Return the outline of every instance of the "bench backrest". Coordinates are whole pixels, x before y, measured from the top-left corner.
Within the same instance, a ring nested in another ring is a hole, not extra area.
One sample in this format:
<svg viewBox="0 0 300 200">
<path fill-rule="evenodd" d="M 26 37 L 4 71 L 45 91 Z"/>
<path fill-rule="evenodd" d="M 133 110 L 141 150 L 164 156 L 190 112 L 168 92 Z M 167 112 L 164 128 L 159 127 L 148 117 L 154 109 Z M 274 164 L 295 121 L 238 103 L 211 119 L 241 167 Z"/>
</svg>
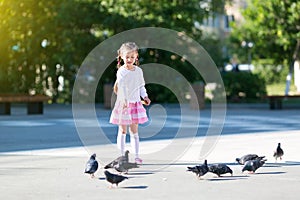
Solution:
<svg viewBox="0 0 300 200">
<path fill-rule="evenodd" d="M 22 102 L 42 102 L 51 100 L 51 97 L 44 95 L 39 95 L 41 94 L 36 95 L 22 94 L 0 94 L 0 102 L 4 103 L 5 102 L 11 102 L 9 103 L 17 102 L 15 103 Z"/>
</svg>

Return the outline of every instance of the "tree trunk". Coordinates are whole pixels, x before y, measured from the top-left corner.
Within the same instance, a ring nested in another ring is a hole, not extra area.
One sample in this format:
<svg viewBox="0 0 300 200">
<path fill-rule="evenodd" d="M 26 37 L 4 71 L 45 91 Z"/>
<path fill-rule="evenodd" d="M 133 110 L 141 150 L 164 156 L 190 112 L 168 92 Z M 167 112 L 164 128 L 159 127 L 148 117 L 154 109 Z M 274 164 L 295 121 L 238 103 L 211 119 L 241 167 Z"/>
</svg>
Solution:
<svg viewBox="0 0 300 200">
<path fill-rule="evenodd" d="M 297 41 L 295 49 L 293 53 L 292 59 L 290 63 L 289 70 L 289 74 L 287 76 L 286 80 L 286 84 L 285 95 L 288 95 L 290 89 L 290 85 L 291 79 L 293 73 L 294 65 L 297 59 L 298 61 L 299 57 L 299 53 L 300 43 L 300 39 L 297 39 Z"/>
</svg>

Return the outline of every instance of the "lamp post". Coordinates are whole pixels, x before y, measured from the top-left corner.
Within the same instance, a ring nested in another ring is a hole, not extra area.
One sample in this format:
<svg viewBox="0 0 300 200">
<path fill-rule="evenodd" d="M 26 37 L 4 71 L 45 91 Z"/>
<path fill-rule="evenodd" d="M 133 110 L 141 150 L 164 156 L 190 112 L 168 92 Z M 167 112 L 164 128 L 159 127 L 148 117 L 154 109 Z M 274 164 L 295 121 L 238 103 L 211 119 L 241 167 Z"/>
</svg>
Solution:
<svg viewBox="0 0 300 200">
<path fill-rule="evenodd" d="M 247 54 L 248 58 L 248 64 L 251 65 L 252 60 L 251 49 L 254 45 L 254 43 L 252 42 L 242 41 L 241 45 L 244 49 L 245 47 L 247 51 L 248 56 Z"/>
</svg>

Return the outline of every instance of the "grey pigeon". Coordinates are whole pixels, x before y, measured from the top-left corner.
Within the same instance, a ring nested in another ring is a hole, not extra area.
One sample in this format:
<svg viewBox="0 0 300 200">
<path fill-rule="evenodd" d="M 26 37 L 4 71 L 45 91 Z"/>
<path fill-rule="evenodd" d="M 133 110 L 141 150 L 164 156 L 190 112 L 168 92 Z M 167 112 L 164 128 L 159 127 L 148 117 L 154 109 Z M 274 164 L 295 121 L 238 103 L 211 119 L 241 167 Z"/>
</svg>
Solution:
<svg viewBox="0 0 300 200">
<path fill-rule="evenodd" d="M 265 164 L 266 159 L 255 159 L 257 160 L 252 160 L 246 161 L 242 170 L 242 172 L 247 171 L 252 172 L 250 173 L 255 173 L 256 170 Z"/>
<path fill-rule="evenodd" d="M 138 164 L 137 163 L 125 162 L 119 162 L 118 164 L 114 166 L 114 168 L 116 171 L 121 172 L 128 173 L 128 170 L 135 168 L 139 168 Z"/>
<path fill-rule="evenodd" d="M 113 184 L 117 184 L 115 185 L 118 186 L 118 184 L 126 179 L 127 179 L 129 178 L 121 175 L 113 174 L 106 170 L 105 169 L 104 173 L 107 181 L 111 183 L 113 187 Z"/>
<path fill-rule="evenodd" d="M 193 167 L 187 167 L 187 171 L 191 171 L 196 174 L 200 179 L 202 175 L 203 176 L 209 171 L 207 163 L 207 161 L 206 159 L 202 165 L 197 165 Z"/>
<path fill-rule="evenodd" d="M 96 159 L 96 155 L 95 153 L 91 155 L 89 160 L 88 160 L 86 164 L 85 173 L 86 173 L 90 174 L 92 178 L 95 177 L 94 174 L 97 170 L 98 168 L 98 163 Z"/>
<path fill-rule="evenodd" d="M 262 159 L 266 156 L 259 156 L 256 154 L 247 154 L 239 158 L 236 158 L 236 160 L 239 164 L 243 165 L 247 162 L 245 161 L 260 159 Z"/>
<path fill-rule="evenodd" d="M 129 152 L 128 150 L 126 151 L 124 156 L 121 156 L 112 161 L 104 167 L 104 169 L 115 168 L 115 166 L 119 165 L 121 163 L 119 162 L 124 163 L 128 163 L 129 161 Z"/>
<path fill-rule="evenodd" d="M 208 166 L 209 172 L 211 172 L 217 175 L 218 175 L 219 178 L 222 174 L 224 174 L 231 173 L 229 174 L 233 175 L 233 172 L 227 165 L 223 164 L 212 164 L 214 165 L 210 165 Z"/>
<path fill-rule="evenodd" d="M 274 153 L 273 155 L 275 158 L 277 162 L 277 158 L 281 158 L 279 159 L 282 160 L 282 157 L 284 153 L 283 149 L 281 147 L 281 143 L 278 143 L 278 145 L 275 152 Z"/>
</svg>

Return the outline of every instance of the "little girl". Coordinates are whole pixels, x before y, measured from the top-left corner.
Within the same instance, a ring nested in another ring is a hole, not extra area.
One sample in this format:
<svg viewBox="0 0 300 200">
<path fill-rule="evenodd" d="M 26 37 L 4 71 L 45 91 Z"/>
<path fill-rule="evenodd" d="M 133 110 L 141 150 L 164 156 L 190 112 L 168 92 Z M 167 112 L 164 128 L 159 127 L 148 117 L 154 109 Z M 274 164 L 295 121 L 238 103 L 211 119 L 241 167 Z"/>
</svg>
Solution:
<svg viewBox="0 0 300 200">
<path fill-rule="evenodd" d="M 142 124 L 148 121 L 146 111 L 141 102 L 141 96 L 143 99 L 143 103 L 146 105 L 150 105 L 151 101 L 148 97 L 145 87 L 145 83 L 142 70 L 138 65 L 138 47 L 135 43 L 131 42 L 123 43 L 118 51 L 118 65 L 117 78 L 114 87 L 114 91 L 117 95 L 117 99 L 110 118 L 110 123 L 119 125 L 118 130 L 117 141 L 117 145 L 120 150 L 123 156 L 125 152 L 126 135 L 127 131 L 127 127 L 129 124 L 130 140 L 131 146 L 135 155 L 135 162 L 142 165 L 142 159 L 139 158 L 139 145 L 138 124 Z M 121 66 L 121 62 L 123 60 L 124 64 Z"/>
</svg>

